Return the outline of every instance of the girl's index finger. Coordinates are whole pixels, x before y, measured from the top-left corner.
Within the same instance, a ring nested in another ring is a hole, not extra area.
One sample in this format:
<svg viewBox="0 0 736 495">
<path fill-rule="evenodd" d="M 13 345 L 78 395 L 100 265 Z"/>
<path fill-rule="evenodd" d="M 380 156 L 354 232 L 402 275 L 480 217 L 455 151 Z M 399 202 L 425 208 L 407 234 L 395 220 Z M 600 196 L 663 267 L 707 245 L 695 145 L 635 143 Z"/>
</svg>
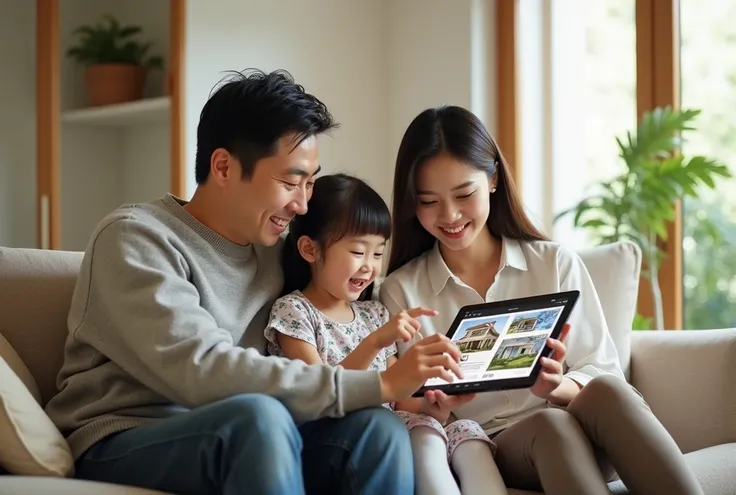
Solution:
<svg viewBox="0 0 736 495">
<path fill-rule="evenodd" d="M 420 316 L 435 316 L 439 313 L 435 310 L 421 307 L 418 307 L 407 310 L 407 314 L 413 318 L 416 318 Z"/>
</svg>

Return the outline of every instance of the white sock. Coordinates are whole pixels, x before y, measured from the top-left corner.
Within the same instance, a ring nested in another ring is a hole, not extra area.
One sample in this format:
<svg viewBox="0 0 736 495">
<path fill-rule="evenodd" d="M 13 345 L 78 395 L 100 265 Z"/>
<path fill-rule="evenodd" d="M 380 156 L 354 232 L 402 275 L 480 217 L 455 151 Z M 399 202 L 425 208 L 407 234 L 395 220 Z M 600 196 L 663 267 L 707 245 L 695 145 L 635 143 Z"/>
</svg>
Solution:
<svg viewBox="0 0 736 495">
<path fill-rule="evenodd" d="M 414 463 L 416 483 L 415 495 L 461 495 L 460 491 L 451 471 L 447 457 L 447 445 L 445 439 L 436 431 L 429 427 L 422 426 L 413 428 L 410 432 Z"/>
<path fill-rule="evenodd" d="M 488 444 L 480 440 L 468 440 L 458 445 L 455 449 L 451 460 L 452 466 L 459 479 L 462 495 L 507 495 L 507 489 L 496 464 Z"/>
</svg>

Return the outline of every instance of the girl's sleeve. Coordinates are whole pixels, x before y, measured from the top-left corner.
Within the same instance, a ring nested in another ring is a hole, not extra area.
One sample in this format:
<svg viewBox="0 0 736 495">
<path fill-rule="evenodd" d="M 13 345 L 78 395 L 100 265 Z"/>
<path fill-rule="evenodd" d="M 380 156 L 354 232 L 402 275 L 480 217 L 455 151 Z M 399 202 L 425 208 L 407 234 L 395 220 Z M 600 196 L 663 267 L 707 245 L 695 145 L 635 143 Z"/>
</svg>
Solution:
<svg viewBox="0 0 736 495">
<path fill-rule="evenodd" d="M 277 300 L 272 307 L 270 314 L 269 322 L 264 332 L 265 337 L 269 343 L 269 349 L 278 348 L 277 334 L 281 334 L 301 340 L 317 347 L 316 336 L 316 328 L 310 315 L 308 307 L 297 297 L 291 295 L 287 295 Z"/>
</svg>

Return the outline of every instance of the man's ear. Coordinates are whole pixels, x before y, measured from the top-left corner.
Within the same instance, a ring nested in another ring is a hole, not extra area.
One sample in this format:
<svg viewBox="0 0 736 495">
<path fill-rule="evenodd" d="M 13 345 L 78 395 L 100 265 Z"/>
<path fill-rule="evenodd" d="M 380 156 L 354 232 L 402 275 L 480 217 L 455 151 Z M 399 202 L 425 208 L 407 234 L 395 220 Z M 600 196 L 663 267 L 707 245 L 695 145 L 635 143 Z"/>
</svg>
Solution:
<svg viewBox="0 0 736 495">
<path fill-rule="evenodd" d="M 297 242 L 297 247 L 301 256 L 309 263 L 311 264 L 316 262 L 319 251 L 317 244 L 311 239 L 307 236 L 301 236 Z"/>
<path fill-rule="evenodd" d="M 228 182 L 229 177 L 236 172 L 232 162 L 233 158 L 228 151 L 223 148 L 217 148 L 212 154 L 210 158 L 210 179 L 213 181 L 223 185 Z"/>
</svg>

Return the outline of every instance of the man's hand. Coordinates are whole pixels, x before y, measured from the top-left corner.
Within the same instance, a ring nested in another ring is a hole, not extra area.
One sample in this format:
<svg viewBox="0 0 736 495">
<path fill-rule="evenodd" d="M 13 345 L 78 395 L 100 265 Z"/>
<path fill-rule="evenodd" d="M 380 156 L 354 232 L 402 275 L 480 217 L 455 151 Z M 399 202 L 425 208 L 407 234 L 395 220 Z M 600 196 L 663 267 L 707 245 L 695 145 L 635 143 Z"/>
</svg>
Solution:
<svg viewBox="0 0 736 495">
<path fill-rule="evenodd" d="M 424 396 L 423 412 L 428 415 L 433 417 L 444 425 L 452 411 L 461 406 L 469 402 L 475 398 L 476 394 L 448 395 L 439 390 L 428 390 Z"/>
<path fill-rule="evenodd" d="M 391 346 L 397 341 L 402 341 L 407 342 L 411 341 L 421 328 L 421 324 L 416 320 L 421 316 L 435 316 L 439 313 L 435 310 L 418 307 L 399 312 L 384 325 L 370 334 L 369 338 L 378 349 L 382 349 Z"/>
<path fill-rule="evenodd" d="M 381 373 L 381 393 L 383 402 L 393 402 L 409 398 L 415 392 L 430 378 L 440 378 L 448 382 L 453 382 L 455 377 L 463 378 L 459 365 L 461 351 L 444 335 L 436 334 L 421 340 L 414 345 L 391 366 Z"/>
<path fill-rule="evenodd" d="M 566 347 L 564 343 L 570 330 L 570 325 L 566 323 L 563 327 L 558 340 L 549 338 L 546 344 L 554 350 L 550 358 L 540 357 L 541 371 L 535 383 L 530 390 L 533 394 L 543 399 L 547 400 L 552 392 L 558 388 L 562 382 L 563 378 L 563 365 L 566 355 Z"/>
</svg>

